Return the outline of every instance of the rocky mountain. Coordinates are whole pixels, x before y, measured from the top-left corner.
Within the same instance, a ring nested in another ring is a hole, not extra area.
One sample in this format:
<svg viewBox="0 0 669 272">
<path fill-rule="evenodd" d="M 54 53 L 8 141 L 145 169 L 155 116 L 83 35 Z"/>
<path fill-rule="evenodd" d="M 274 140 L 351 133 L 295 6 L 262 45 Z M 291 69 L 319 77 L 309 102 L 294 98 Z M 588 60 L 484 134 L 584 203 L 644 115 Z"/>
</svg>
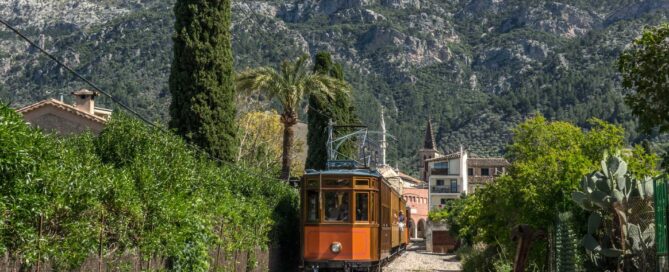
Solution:
<svg viewBox="0 0 669 272">
<path fill-rule="evenodd" d="M 346 67 L 347 79 L 354 85 L 359 114 L 367 124 L 378 124 L 378 113 L 381 106 L 389 108 L 391 130 L 398 140 L 394 157 L 399 157 L 404 168 L 412 168 L 414 151 L 418 148 L 427 118 L 431 117 L 437 128 L 437 136 L 441 149 L 448 151 L 462 144 L 479 154 L 501 154 L 510 136 L 509 127 L 538 110 L 551 119 L 569 120 L 587 127 L 587 119 L 592 116 L 625 125 L 631 143 L 651 136 L 635 133 L 636 123 L 622 101 L 623 91 L 620 86 L 615 62 L 620 52 L 645 26 L 666 22 L 669 15 L 669 1 L 653 0 L 558 0 L 554 1 L 488 0 L 267 0 L 263 1 L 237 1 L 233 3 L 234 33 L 233 41 L 237 68 L 276 64 L 285 59 L 327 50 Z M 169 101 L 167 81 L 171 59 L 172 11 L 173 0 L 5 0 L 0 3 L 0 17 L 22 30 L 69 65 L 143 114 L 157 121 L 166 121 Z M 4 28 L 0 27 L 0 98 L 18 107 L 47 97 L 56 97 L 84 85 Z"/>
</svg>

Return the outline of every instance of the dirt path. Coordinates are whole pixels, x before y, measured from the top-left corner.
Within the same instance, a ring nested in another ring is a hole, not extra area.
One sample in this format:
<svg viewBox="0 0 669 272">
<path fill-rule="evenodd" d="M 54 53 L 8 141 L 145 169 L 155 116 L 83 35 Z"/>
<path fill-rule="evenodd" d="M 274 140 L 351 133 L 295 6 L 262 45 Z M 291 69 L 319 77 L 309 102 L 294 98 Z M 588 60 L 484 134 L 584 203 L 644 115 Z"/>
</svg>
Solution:
<svg viewBox="0 0 669 272">
<path fill-rule="evenodd" d="M 442 254 L 425 252 L 425 241 L 421 239 L 419 240 L 413 240 L 407 251 L 397 258 L 382 270 L 385 272 L 420 271 L 421 272 L 450 272 L 461 271 L 461 266 L 459 262 L 453 254 Z"/>
</svg>

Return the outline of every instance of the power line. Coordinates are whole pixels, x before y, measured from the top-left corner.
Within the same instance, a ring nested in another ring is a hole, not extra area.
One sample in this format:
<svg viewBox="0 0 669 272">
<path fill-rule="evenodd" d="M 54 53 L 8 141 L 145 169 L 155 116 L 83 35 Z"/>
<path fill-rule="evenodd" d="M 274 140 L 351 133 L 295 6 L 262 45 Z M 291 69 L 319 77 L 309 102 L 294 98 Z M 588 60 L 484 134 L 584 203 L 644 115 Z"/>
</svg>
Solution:
<svg viewBox="0 0 669 272">
<path fill-rule="evenodd" d="M 31 40 L 17 29 L 12 26 L 4 20 L 0 18 L 0 22 L 24 40 L 37 49 L 59 65 L 83 81 L 97 91 L 108 97 L 115 103 L 119 105 L 124 109 L 128 111 L 147 124 L 165 133 L 172 133 L 163 127 L 157 125 L 152 122 L 117 99 L 107 92 L 106 92 L 90 81 L 59 60 L 40 46 Z M 184 141 L 188 146 L 193 148 L 197 151 L 206 154 L 208 158 L 227 165 L 231 168 L 238 171 L 240 173 L 262 179 L 267 179 L 282 180 L 277 178 L 263 176 L 247 171 L 232 163 L 221 159 L 205 151 L 200 147 L 191 143 Z"/>
<path fill-rule="evenodd" d="M 155 127 L 161 128 L 155 124 L 142 116 L 138 113 L 114 97 L 110 94 L 104 91 L 84 77 L 60 61 L 51 54 L 44 49 L 28 38 L 18 30 L 2 19 L 0 19 L 0 22 L 24 40 L 44 54 L 55 62 L 60 66 L 64 68 L 86 83 L 94 89 L 110 98 L 113 102 L 119 105 L 136 116 L 141 119 L 148 124 Z"/>
</svg>

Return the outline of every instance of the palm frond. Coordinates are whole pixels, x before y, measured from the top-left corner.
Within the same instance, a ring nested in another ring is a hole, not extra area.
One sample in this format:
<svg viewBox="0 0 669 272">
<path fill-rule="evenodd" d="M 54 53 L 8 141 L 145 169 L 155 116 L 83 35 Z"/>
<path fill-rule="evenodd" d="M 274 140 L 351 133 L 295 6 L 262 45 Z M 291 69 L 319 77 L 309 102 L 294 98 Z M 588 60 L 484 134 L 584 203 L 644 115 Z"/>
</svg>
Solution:
<svg viewBox="0 0 669 272">
<path fill-rule="evenodd" d="M 275 98 L 281 103 L 285 111 L 295 111 L 302 100 L 308 95 L 313 95 L 318 99 L 322 101 L 331 101 L 339 94 L 349 95 L 350 90 L 350 86 L 343 81 L 327 75 L 313 73 L 308 68 L 309 55 L 304 55 L 293 62 L 288 61 L 284 61 L 279 65 L 278 70 L 270 67 L 260 67 L 243 71 L 238 74 L 236 79 L 237 91 L 244 93 L 265 93 L 270 99 Z"/>
</svg>

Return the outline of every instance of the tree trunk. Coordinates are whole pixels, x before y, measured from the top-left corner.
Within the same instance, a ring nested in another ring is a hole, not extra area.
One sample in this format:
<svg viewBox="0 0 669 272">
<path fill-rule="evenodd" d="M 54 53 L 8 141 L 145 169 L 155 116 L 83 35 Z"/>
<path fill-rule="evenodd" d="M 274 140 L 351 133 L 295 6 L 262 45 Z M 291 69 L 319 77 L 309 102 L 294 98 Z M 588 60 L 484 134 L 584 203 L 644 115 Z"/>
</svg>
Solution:
<svg viewBox="0 0 669 272">
<path fill-rule="evenodd" d="M 293 110 L 288 110 L 283 113 L 281 117 L 281 121 L 284 125 L 283 138 L 282 168 L 280 179 L 285 180 L 289 180 L 290 176 L 291 160 L 291 152 L 294 134 L 293 130 L 293 126 L 297 123 L 297 115 Z"/>
</svg>

